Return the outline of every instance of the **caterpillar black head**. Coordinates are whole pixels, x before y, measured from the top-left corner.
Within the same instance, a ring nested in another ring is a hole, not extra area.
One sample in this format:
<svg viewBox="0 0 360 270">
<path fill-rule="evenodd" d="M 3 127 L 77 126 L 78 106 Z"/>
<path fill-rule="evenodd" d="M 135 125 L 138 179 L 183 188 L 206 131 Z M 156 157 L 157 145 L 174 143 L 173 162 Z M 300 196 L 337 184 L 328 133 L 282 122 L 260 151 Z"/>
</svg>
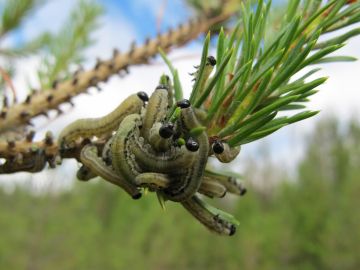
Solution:
<svg viewBox="0 0 360 270">
<path fill-rule="evenodd" d="M 137 200 L 141 198 L 142 196 L 142 195 L 140 192 L 132 196 L 132 199 Z"/>
<path fill-rule="evenodd" d="M 207 64 L 210 64 L 211 66 L 215 66 L 217 62 L 215 58 L 213 56 L 209 56 L 207 59 Z"/>
<path fill-rule="evenodd" d="M 215 154 L 220 154 L 224 152 L 224 146 L 222 142 L 218 140 L 217 140 L 212 144 L 212 148 Z"/>
<path fill-rule="evenodd" d="M 166 139 L 171 137 L 174 133 L 174 124 L 170 122 L 166 123 L 165 123 L 160 127 L 159 131 L 159 135 L 163 138 Z"/>
<path fill-rule="evenodd" d="M 140 99 L 145 102 L 147 102 L 149 99 L 148 95 L 146 95 L 148 94 L 142 91 L 140 92 L 137 93 L 137 94 Z"/>
<path fill-rule="evenodd" d="M 176 103 L 176 106 L 182 108 L 182 109 L 190 107 L 191 104 L 189 100 L 185 99 L 181 100 Z"/>
<path fill-rule="evenodd" d="M 231 236 L 235 234 L 236 233 L 236 229 L 235 225 L 232 224 L 230 227 L 229 237 L 230 236 Z"/>
<path fill-rule="evenodd" d="M 192 152 L 196 152 L 199 148 L 199 143 L 194 140 L 194 139 L 190 137 L 186 142 L 186 144 L 185 145 L 188 150 Z"/>
</svg>

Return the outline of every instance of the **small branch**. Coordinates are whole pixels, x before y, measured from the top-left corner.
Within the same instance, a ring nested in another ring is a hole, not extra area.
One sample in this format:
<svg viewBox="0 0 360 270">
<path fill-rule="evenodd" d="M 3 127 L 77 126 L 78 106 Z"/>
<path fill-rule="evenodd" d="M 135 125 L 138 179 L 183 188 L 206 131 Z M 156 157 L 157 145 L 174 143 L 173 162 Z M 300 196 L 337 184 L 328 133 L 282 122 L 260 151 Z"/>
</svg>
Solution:
<svg viewBox="0 0 360 270">
<path fill-rule="evenodd" d="M 32 132 L 26 136 L 25 140 L 19 141 L 12 140 L 0 141 L 0 158 L 5 160 L 0 166 L 0 174 L 6 174 L 20 172 L 37 172 L 42 171 L 47 163 L 48 163 L 51 168 L 55 168 L 59 163 L 60 165 L 62 159 L 69 158 L 73 158 L 80 161 L 80 153 L 82 149 L 89 141 L 85 140 L 79 142 L 69 149 L 60 151 L 57 142 L 53 140 L 52 134 L 48 132 L 43 140 L 34 142 L 32 140 L 34 133 Z M 91 143 L 95 145 L 101 150 L 106 141 L 104 140 L 98 140 Z"/>
<path fill-rule="evenodd" d="M 126 70 L 131 65 L 147 63 L 147 61 L 158 53 L 158 47 L 161 47 L 164 51 L 168 51 L 172 46 L 180 46 L 196 38 L 199 34 L 207 31 L 212 26 L 229 18 L 232 14 L 225 14 L 211 19 L 200 19 L 197 21 L 192 21 L 185 25 L 180 26 L 174 30 L 170 30 L 166 33 L 158 36 L 157 38 L 147 41 L 143 46 L 131 48 L 129 52 L 122 54 L 115 52 L 111 59 L 103 61 L 98 61 L 94 68 L 91 70 L 79 72 L 71 79 L 60 82 L 54 82 L 52 89 L 40 91 L 30 96 L 24 102 L 12 106 L 0 114 L 0 130 L 3 131 L 12 127 L 23 124 L 28 124 L 33 117 L 43 114 L 52 109 L 57 109 L 59 105 L 66 102 L 70 102 L 73 97 L 86 91 L 89 87 L 96 86 L 100 82 L 108 80 L 111 75 L 117 74 L 122 70 Z"/>
</svg>

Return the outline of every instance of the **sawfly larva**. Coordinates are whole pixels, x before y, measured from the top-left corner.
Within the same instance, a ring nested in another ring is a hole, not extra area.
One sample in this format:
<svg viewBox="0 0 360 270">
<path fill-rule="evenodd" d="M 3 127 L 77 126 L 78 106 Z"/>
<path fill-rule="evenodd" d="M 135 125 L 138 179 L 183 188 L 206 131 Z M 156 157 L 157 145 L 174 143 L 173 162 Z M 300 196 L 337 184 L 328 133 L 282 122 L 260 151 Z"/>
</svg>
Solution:
<svg viewBox="0 0 360 270">
<path fill-rule="evenodd" d="M 229 163 L 231 162 L 239 155 L 241 147 L 239 146 L 233 147 L 231 148 L 226 142 L 222 143 L 223 147 L 223 151 L 220 153 L 216 153 L 215 151 L 218 147 L 221 148 L 217 145 L 220 144 L 215 142 L 212 147 L 216 157 L 220 162 L 225 163 Z M 215 150 L 214 148 L 215 146 Z"/>
<path fill-rule="evenodd" d="M 247 191 L 242 182 L 240 181 L 236 178 L 232 176 L 223 175 L 218 173 L 213 172 L 209 170 L 205 170 L 204 175 L 204 176 L 216 181 L 220 183 L 225 187 L 228 192 L 241 196 L 245 194 Z"/>
<path fill-rule="evenodd" d="M 170 77 L 167 75 L 163 75 L 160 77 L 160 81 L 159 83 L 160 85 L 164 85 L 167 88 L 168 92 L 168 106 L 171 107 L 173 106 L 174 98 L 174 91 L 172 83 Z"/>
<path fill-rule="evenodd" d="M 131 150 L 135 157 L 137 164 L 143 169 L 148 171 L 152 171 L 162 173 L 172 173 L 180 168 L 184 169 L 190 167 L 197 157 L 196 153 L 187 150 L 185 146 L 179 147 L 171 146 L 169 150 L 165 152 L 157 152 L 152 150 L 151 146 L 140 139 L 135 135 L 130 142 L 131 146 Z M 133 132 L 136 134 L 136 131 Z"/>
<path fill-rule="evenodd" d="M 138 175 L 135 179 L 135 181 L 138 186 L 147 187 L 153 190 L 161 190 L 167 188 L 171 185 L 172 180 L 170 175 L 166 174 L 156 173 L 151 172 L 149 173 L 143 173 Z M 226 188 L 219 183 L 211 179 L 203 178 L 200 187 L 198 191 L 202 194 L 212 198 L 214 197 L 221 198 L 226 194 Z"/>
<path fill-rule="evenodd" d="M 159 85 L 155 90 L 151 96 L 146 107 L 146 111 L 143 120 L 141 132 L 141 136 L 147 141 L 149 137 L 149 133 L 154 124 L 158 122 L 162 122 L 165 118 L 167 113 L 168 107 L 168 91 L 167 87 L 163 85 Z"/>
<path fill-rule="evenodd" d="M 111 151 L 111 146 L 113 139 L 113 137 L 111 137 L 105 144 L 102 151 L 102 158 L 105 163 L 105 164 L 110 165 L 112 164 Z"/>
<path fill-rule="evenodd" d="M 174 127 L 172 123 L 165 125 L 159 122 L 156 122 L 150 130 L 149 135 L 149 142 L 155 151 L 160 152 L 164 152 L 168 150 L 170 146 L 171 142 L 169 139 L 173 134 L 174 132 Z"/>
<path fill-rule="evenodd" d="M 162 189 L 169 187 L 171 181 L 168 175 L 159 173 L 147 172 L 149 173 L 142 173 L 138 175 L 135 179 L 135 183 L 139 186 L 143 187 L 147 187 L 153 190 L 157 190 Z"/>
<path fill-rule="evenodd" d="M 204 176 L 203 176 L 201 184 L 199 188 L 198 192 L 207 196 L 211 198 L 221 198 L 225 196 L 227 191 L 224 185 L 223 185 L 215 180 L 211 179 L 210 177 Z"/>
<path fill-rule="evenodd" d="M 223 235 L 228 235 L 230 236 L 235 234 L 236 230 L 236 221 L 231 215 L 213 207 L 207 204 L 198 197 L 194 196 L 188 200 L 181 202 L 184 208 L 191 214 L 199 221 L 211 231 Z"/>
<path fill-rule="evenodd" d="M 170 200 L 175 201 L 182 201 L 186 200 L 190 198 L 196 193 L 199 188 L 201 183 L 201 179 L 206 166 L 208 156 L 209 148 L 208 137 L 205 131 L 202 131 L 196 138 L 198 142 L 199 148 L 196 153 L 196 157 L 194 162 L 186 169 L 180 170 L 179 175 L 174 177 L 175 180 L 172 186 L 165 190 L 166 197 Z M 199 123 L 197 120 L 193 110 L 190 106 L 182 109 L 180 119 L 182 128 L 184 133 L 187 134 L 191 130 L 201 125 Z"/>
<path fill-rule="evenodd" d="M 79 138 L 90 138 L 94 136 L 100 137 L 106 135 L 111 135 L 112 132 L 117 129 L 122 120 L 129 114 L 140 113 L 142 108 L 144 104 L 144 96 L 142 92 L 139 92 L 139 94 L 134 94 L 130 96 L 126 99 L 113 111 L 107 115 L 103 117 L 97 118 L 79 119 L 69 125 L 60 133 L 58 141 L 61 147 L 65 146 L 69 146 Z"/>
<path fill-rule="evenodd" d="M 96 146 L 91 145 L 87 145 L 83 147 L 80 155 L 80 159 L 82 163 L 92 171 L 92 172 L 101 177 L 105 180 L 118 186 L 125 190 L 133 199 L 138 199 L 141 197 L 141 193 L 134 183 L 132 184 L 126 181 L 120 176 L 110 167 L 106 165 L 103 161 L 98 155 L 98 151 Z"/>
<path fill-rule="evenodd" d="M 112 165 L 116 172 L 122 176 L 128 183 L 135 184 L 134 180 L 142 171 L 139 167 L 135 160 L 135 156 L 132 152 L 132 147 L 131 143 L 136 131 L 139 130 L 139 126 L 141 126 L 141 116 L 138 114 L 132 114 L 125 117 L 125 118 L 121 123 L 117 131 L 113 137 L 112 142 L 110 147 L 111 153 Z"/>
</svg>

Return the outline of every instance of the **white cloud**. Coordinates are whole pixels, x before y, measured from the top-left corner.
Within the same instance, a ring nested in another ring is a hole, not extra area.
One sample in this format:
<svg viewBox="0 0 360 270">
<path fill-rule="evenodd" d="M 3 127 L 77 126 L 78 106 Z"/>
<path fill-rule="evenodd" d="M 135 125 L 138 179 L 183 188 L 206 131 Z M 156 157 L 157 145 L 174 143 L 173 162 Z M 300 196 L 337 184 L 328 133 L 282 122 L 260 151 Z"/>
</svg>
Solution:
<svg viewBox="0 0 360 270">
<path fill-rule="evenodd" d="M 55 31 L 59 30 L 68 16 L 70 12 L 75 5 L 77 1 L 69 0 L 52 0 L 54 1 L 49 1 L 27 20 L 24 25 L 23 30 L 23 35 L 26 40 L 33 38 L 43 31 Z"/>
</svg>

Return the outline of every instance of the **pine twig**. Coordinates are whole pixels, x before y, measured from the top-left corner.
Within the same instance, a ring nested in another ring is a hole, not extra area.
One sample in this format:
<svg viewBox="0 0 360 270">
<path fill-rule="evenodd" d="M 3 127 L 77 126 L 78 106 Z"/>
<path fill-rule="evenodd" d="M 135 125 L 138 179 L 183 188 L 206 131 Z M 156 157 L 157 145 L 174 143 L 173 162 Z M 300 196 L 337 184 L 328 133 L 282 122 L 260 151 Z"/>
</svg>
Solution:
<svg viewBox="0 0 360 270">
<path fill-rule="evenodd" d="M 70 102 L 73 97 L 84 92 L 90 87 L 95 86 L 100 82 L 106 81 L 111 75 L 119 73 L 122 70 L 127 71 L 128 66 L 145 63 L 152 57 L 158 53 L 158 47 L 160 47 L 165 51 L 169 51 L 170 47 L 180 46 L 192 40 L 202 33 L 207 31 L 212 26 L 228 19 L 232 15 L 227 13 L 213 18 L 205 18 L 190 22 L 166 33 L 146 42 L 143 46 L 131 48 L 128 53 L 121 54 L 116 52 L 111 59 L 103 61 L 98 61 L 94 68 L 90 70 L 76 73 L 73 78 L 60 82 L 54 82 L 52 89 L 40 91 L 30 96 L 22 103 L 16 104 L 2 111 L 0 115 L 0 130 L 3 131 L 12 127 L 23 124 L 28 124 L 32 118 L 45 113 L 49 110 L 53 109 L 57 109 L 59 105 L 66 102 Z"/>
</svg>

